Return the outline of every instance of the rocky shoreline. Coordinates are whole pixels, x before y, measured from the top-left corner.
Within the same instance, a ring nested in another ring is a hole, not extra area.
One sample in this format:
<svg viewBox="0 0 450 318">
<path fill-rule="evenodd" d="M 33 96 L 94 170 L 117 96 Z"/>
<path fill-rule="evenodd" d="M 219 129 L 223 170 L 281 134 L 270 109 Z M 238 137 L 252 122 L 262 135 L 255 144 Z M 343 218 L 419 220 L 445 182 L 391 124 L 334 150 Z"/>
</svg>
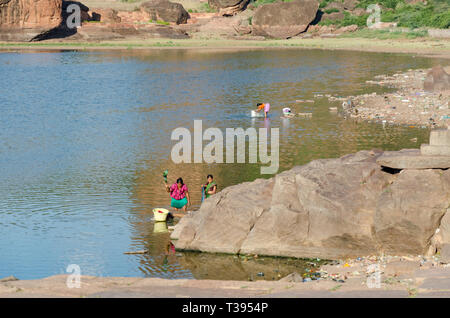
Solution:
<svg viewBox="0 0 450 318">
<path fill-rule="evenodd" d="M 378 76 L 373 80 L 365 82 L 371 85 L 379 85 L 397 89 L 392 93 L 387 93 L 379 94 L 375 93 L 339 98 L 328 96 L 329 101 L 342 101 L 342 109 L 346 117 L 360 120 L 385 124 L 396 124 L 416 126 L 424 128 L 447 127 L 450 123 L 450 77 L 447 72 L 450 72 L 450 66 L 444 67 L 437 66 L 432 69 L 409 70 L 406 72 L 396 73 L 391 76 L 385 75 Z"/>
<path fill-rule="evenodd" d="M 123 277 L 103 277 L 81 276 L 81 288 L 68 288 L 66 283 L 68 275 L 60 275 L 34 280 L 19 280 L 13 277 L 0 279 L 0 298 L 72 297 L 81 298 L 148 297 L 185 298 L 193 297 L 200 298 L 270 298 L 274 297 L 299 298 L 323 297 L 327 298 L 360 297 L 418 297 L 450 297 L 450 268 L 435 261 L 409 257 L 397 258 L 380 260 L 379 267 L 379 280 L 375 275 L 373 267 L 368 267 L 365 263 L 376 263 L 372 260 L 346 261 L 337 265 L 325 265 L 318 272 L 323 274 L 316 279 L 305 279 L 299 280 L 295 273 L 276 281 L 230 281 L 178 279 L 174 280 L 155 278 Z"/>
</svg>

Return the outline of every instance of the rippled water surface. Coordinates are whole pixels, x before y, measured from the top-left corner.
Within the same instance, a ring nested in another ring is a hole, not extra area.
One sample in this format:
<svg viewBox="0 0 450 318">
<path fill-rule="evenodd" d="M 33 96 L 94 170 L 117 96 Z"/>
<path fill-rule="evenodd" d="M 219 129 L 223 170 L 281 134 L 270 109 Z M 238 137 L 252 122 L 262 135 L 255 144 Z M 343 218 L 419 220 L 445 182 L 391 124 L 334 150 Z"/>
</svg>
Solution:
<svg viewBox="0 0 450 318">
<path fill-rule="evenodd" d="M 193 253 L 170 253 L 168 229 L 152 220 L 152 208 L 169 206 L 169 198 L 162 185 L 161 172 L 168 167 L 170 182 L 181 175 L 190 188 L 194 208 L 200 204 L 200 186 L 207 174 L 212 173 L 221 188 L 260 177 L 260 164 L 189 164 L 176 165 L 170 160 L 172 130 L 178 127 L 193 128 L 193 119 L 203 119 L 203 127 L 234 128 L 263 127 L 280 128 L 280 171 L 320 158 L 334 157 L 364 149 L 379 148 L 393 150 L 408 147 L 417 147 L 428 139 L 428 131 L 423 129 L 352 122 L 328 111 L 328 107 L 338 105 L 316 98 L 314 103 L 294 103 L 299 99 L 312 99 L 315 93 L 334 94 L 338 96 L 382 90 L 378 87 L 367 87 L 364 82 L 376 75 L 414 68 L 433 66 L 434 60 L 398 55 L 338 51 L 292 50 L 229 51 L 160 50 L 152 52 L 80 52 L 0 53 L 0 60 L 0 163 L 0 277 L 14 275 L 21 279 L 34 279 L 64 273 L 68 264 L 79 264 L 82 274 L 104 276 L 140 276 L 174 278 L 256 279 L 257 272 L 266 272 L 265 279 L 272 279 L 310 266 L 299 260 L 263 258 L 247 260 L 231 256 Z M 270 102 L 273 110 L 269 120 L 249 118 L 248 113 L 258 100 Z M 280 109 L 288 105 L 296 112 L 313 112 L 312 118 L 280 119 Z M 149 255 L 127 255 L 123 252 L 148 249 Z M 417 144 L 409 140 L 418 137 Z"/>
</svg>

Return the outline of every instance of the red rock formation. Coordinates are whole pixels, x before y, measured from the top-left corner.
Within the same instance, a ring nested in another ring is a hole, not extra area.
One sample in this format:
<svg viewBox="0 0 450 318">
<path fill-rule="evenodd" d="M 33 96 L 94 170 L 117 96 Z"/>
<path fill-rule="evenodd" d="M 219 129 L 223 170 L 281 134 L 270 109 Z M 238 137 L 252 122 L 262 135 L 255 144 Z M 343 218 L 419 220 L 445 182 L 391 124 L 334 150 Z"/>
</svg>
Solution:
<svg viewBox="0 0 450 318">
<path fill-rule="evenodd" d="M 0 0 L 0 40 L 23 40 L 28 41 L 40 34 L 48 31 L 60 25 L 62 21 L 62 0 Z"/>
<path fill-rule="evenodd" d="M 14 28 L 18 27 L 25 28 L 53 28 L 58 26 L 62 20 L 61 16 L 62 8 L 62 0 L 0 0 L 0 28 L 10 27 Z"/>
</svg>

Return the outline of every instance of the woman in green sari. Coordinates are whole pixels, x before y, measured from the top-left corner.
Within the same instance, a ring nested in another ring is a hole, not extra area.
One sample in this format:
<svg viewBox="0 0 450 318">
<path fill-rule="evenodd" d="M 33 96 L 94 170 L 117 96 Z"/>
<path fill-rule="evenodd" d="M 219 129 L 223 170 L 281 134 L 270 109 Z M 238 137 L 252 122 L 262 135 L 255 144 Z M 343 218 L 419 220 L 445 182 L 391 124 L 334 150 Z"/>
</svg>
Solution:
<svg viewBox="0 0 450 318">
<path fill-rule="evenodd" d="M 216 193 L 217 191 L 217 184 L 213 181 L 213 177 L 212 175 L 208 175 L 207 178 L 207 183 L 203 185 L 202 184 L 202 189 L 204 192 L 205 198 L 207 198 Z"/>
</svg>

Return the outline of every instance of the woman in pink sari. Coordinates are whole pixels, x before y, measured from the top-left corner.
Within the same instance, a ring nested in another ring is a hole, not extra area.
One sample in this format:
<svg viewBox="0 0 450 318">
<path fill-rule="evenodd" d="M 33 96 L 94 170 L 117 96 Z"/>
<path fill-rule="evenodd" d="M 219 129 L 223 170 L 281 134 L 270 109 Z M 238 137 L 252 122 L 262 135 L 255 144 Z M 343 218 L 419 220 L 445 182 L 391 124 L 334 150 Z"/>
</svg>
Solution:
<svg viewBox="0 0 450 318">
<path fill-rule="evenodd" d="M 262 110 L 264 110 L 264 113 L 266 119 L 270 110 L 270 104 L 268 103 L 257 103 L 257 109 L 256 111 L 258 112 Z"/>
<path fill-rule="evenodd" d="M 166 182 L 166 192 L 170 193 L 171 199 L 171 206 L 175 208 L 176 212 L 177 211 L 182 208 L 185 213 L 187 210 L 187 206 L 190 206 L 190 199 L 187 186 L 184 183 L 182 178 L 178 178 L 176 182 L 169 187 Z"/>
</svg>

